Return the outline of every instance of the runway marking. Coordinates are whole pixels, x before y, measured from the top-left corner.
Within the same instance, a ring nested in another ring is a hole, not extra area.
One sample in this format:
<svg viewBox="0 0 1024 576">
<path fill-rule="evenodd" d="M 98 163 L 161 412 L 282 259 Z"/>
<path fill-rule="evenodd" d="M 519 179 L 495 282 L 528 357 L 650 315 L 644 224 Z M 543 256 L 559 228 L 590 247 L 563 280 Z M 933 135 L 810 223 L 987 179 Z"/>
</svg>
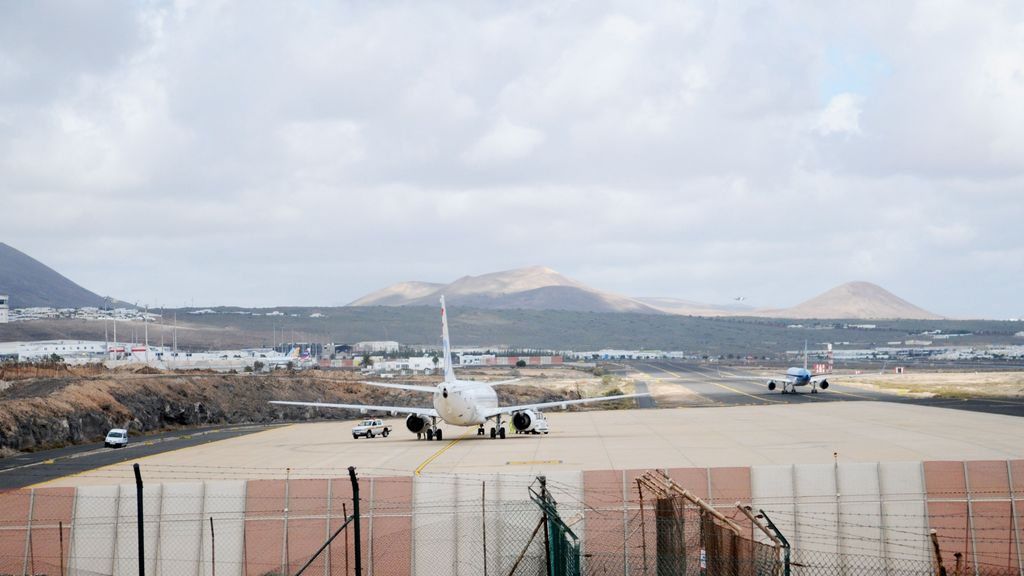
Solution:
<svg viewBox="0 0 1024 576">
<path fill-rule="evenodd" d="M 532 465 L 555 464 L 561 464 L 564 462 L 562 460 L 555 459 L 551 460 L 539 460 L 517 461 L 507 461 L 505 465 Z"/>
<path fill-rule="evenodd" d="M 837 394 L 872 401 L 878 401 L 879 399 L 843 391 L 837 390 L 834 388 L 835 384 L 830 382 L 830 386 L 828 389 L 820 390 L 821 393 L 826 394 Z M 806 397 L 815 400 L 821 400 L 821 398 L 814 396 L 808 396 Z M 736 376 L 735 372 L 726 372 L 727 375 Z M 720 374 L 723 371 L 719 370 Z M 764 377 L 767 379 L 770 377 Z"/>
<path fill-rule="evenodd" d="M 975 397 L 965 398 L 961 400 L 988 402 L 1016 405 L 1024 405 L 1024 403 L 1006 400 L 997 399 L 984 397 L 982 396 Z"/>
<path fill-rule="evenodd" d="M 452 440 L 449 444 L 439 450 L 429 457 L 414 470 L 415 476 L 420 476 L 422 470 L 438 457 L 456 444 L 470 435 L 471 433 L 475 435 L 477 431 L 474 429 L 470 429 L 461 436 Z"/>
<path fill-rule="evenodd" d="M 698 407 L 709 407 L 720 406 L 721 404 L 685 386 L 682 386 L 691 394 L 706 402 L 706 404 L 687 405 L 689 406 Z M 640 371 L 639 373 L 646 377 L 653 379 L 659 382 L 664 381 L 669 381 L 672 379 Z M 651 364 L 646 364 L 652 368 L 659 369 L 658 367 Z M 682 379 L 677 376 L 679 375 L 672 374 L 678 379 Z"/>
<path fill-rule="evenodd" d="M 707 380 L 707 382 L 720 387 L 729 391 L 747 396 L 763 402 L 770 402 L 779 403 L 783 401 L 753 395 L 730 386 Z M 667 373 L 679 379 L 686 379 L 676 373 L 652 364 L 647 364 L 650 366 Z"/>
</svg>

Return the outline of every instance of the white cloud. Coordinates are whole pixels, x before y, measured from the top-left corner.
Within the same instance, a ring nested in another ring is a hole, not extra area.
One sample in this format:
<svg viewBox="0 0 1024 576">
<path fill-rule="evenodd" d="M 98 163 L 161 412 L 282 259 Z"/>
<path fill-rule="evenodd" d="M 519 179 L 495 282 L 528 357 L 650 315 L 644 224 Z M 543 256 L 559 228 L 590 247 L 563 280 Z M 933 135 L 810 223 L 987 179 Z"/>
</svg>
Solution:
<svg viewBox="0 0 1024 576">
<path fill-rule="evenodd" d="M 0 20 L 0 199 L 5 204 L 4 239 L 92 289 L 130 300 L 181 303 L 188 294 L 207 304 L 343 303 L 392 281 L 441 279 L 540 262 L 598 286 L 624 292 L 722 301 L 743 292 L 756 304 L 785 305 L 849 279 L 869 279 L 942 314 L 1008 315 L 1024 285 L 1020 258 L 981 255 L 1020 255 L 1024 176 L 1024 4 L 960 2 L 834 6 L 681 2 L 486 4 L 352 3 L 260 4 L 224 2 L 111 4 L 79 10 L 39 3 L 20 3 Z M 162 261 L 110 258 L 132 246 L 159 244 Z M 286 274 L 266 275 L 266 261 L 294 262 Z M 846 66 L 885 70 L 866 81 Z M 806 285 L 788 282 L 792 270 L 807 271 Z"/>
<path fill-rule="evenodd" d="M 837 134 L 851 134 L 856 135 L 861 133 L 860 120 L 862 99 L 856 94 L 843 93 L 833 96 L 819 116 L 815 128 L 817 132 L 823 135 Z"/>
<path fill-rule="evenodd" d="M 521 159 L 527 157 L 544 142 L 545 137 L 544 133 L 536 129 L 515 124 L 503 117 L 465 153 L 464 158 L 469 162 L 475 164 L 501 163 Z"/>
</svg>

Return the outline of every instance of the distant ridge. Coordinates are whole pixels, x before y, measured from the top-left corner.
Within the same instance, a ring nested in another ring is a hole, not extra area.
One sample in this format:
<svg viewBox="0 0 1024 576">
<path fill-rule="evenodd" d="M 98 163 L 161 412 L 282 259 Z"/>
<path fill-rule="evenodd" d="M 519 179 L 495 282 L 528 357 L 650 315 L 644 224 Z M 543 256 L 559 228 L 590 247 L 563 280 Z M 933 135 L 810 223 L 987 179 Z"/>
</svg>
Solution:
<svg viewBox="0 0 1024 576">
<path fill-rule="evenodd" d="M 0 294 L 7 294 L 10 298 L 9 305 L 13 308 L 38 307 L 71 308 L 106 306 L 106 299 L 82 287 L 30 256 L 0 241 Z"/>
<path fill-rule="evenodd" d="M 601 312 L 628 312 L 660 314 L 660 310 L 631 298 L 594 289 L 562 275 L 550 268 L 542 266 L 529 267 L 474 276 L 465 276 L 447 285 L 423 282 L 402 282 L 364 296 L 352 302 L 348 306 L 407 306 L 436 305 L 440 295 L 444 294 L 449 305 L 489 309 L 513 309 L 558 310 Z"/>
<path fill-rule="evenodd" d="M 751 316 L 802 319 L 908 319 L 927 320 L 942 319 L 943 317 L 916 306 L 873 283 L 858 281 L 842 284 L 796 306 L 784 309 L 755 311 Z"/>
<path fill-rule="evenodd" d="M 742 303 L 716 304 L 701 303 L 677 298 L 657 297 L 633 298 L 594 289 L 544 266 L 533 266 L 523 268 L 461 278 L 449 284 L 422 282 L 402 282 L 368 294 L 352 302 L 349 306 L 434 306 L 443 293 L 450 304 L 466 307 L 494 309 L 558 310 L 600 312 L 627 312 L 712 317 L 736 316 L 803 319 L 942 319 L 942 317 L 916 306 L 869 282 L 851 282 L 838 286 L 796 306 L 780 309 L 755 309 Z"/>
<path fill-rule="evenodd" d="M 404 305 L 413 300 L 433 294 L 446 285 L 445 284 L 414 281 L 409 281 L 396 284 L 361 297 L 347 306 L 399 306 Z"/>
</svg>

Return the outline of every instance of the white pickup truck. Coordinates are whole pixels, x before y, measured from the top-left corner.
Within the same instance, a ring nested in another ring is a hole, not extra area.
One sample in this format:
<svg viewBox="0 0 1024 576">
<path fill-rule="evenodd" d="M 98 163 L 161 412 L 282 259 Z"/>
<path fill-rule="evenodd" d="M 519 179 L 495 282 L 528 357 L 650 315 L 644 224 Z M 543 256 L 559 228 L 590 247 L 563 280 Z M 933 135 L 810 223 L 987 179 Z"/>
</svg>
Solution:
<svg viewBox="0 0 1024 576">
<path fill-rule="evenodd" d="M 368 419 L 364 421 L 352 428 L 352 433 L 353 439 L 363 436 L 367 438 L 372 438 L 375 436 L 387 437 L 392 429 L 392 425 L 385 425 L 381 419 Z"/>
</svg>

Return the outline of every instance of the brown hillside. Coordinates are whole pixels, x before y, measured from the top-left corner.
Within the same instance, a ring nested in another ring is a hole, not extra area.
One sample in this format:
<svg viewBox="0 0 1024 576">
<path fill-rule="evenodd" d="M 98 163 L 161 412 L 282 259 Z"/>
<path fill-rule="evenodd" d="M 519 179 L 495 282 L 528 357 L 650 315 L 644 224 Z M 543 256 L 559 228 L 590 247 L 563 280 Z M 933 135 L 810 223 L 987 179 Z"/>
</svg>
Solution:
<svg viewBox="0 0 1024 576">
<path fill-rule="evenodd" d="M 942 317 L 918 307 L 874 284 L 867 282 L 850 282 L 836 287 L 798 305 L 788 309 L 756 311 L 755 316 L 802 319 L 941 319 Z"/>
</svg>

